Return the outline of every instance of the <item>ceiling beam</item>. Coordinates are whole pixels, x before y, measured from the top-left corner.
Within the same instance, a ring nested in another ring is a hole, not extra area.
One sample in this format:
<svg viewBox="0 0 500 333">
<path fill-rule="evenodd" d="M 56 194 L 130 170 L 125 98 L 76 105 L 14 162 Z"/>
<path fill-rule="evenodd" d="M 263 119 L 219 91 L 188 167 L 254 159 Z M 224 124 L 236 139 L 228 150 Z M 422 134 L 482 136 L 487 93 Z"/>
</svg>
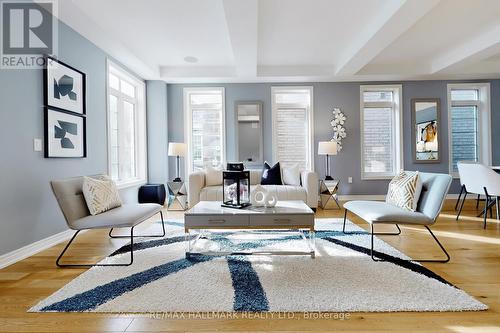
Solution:
<svg viewBox="0 0 500 333">
<path fill-rule="evenodd" d="M 81 10 L 73 0 L 58 1 L 58 9 L 57 18 L 65 23 L 84 37 L 96 45 L 108 54 L 126 66 L 137 75 L 144 79 L 158 79 L 160 75 L 158 66 L 152 66 L 144 62 L 141 58 L 136 55 L 117 38 L 104 29 L 99 27 L 99 25 Z"/>
<path fill-rule="evenodd" d="M 257 64 L 258 24 L 258 0 L 223 0 L 223 5 L 226 22 L 233 53 L 237 75 L 241 77 L 255 77 L 257 74 Z"/>
<path fill-rule="evenodd" d="M 162 79 L 167 80 L 174 78 L 179 78 L 184 77 L 188 78 L 225 77 L 232 77 L 236 76 L 235 69 L 234 67 L 218 66 L 160 66 L 160 75 Z"/>
<path fill-rule="evenodd" d="M 257 76 L 260 77 L 305 77 L 309 76 L 320 77 L 333 77 L 333 70 L 331 66 L 319 66 L 303 65 L 289 66 L 283 65 L 285 66 L 258 66 L 258 71 Z"/>
<path fill-rule="evenodd" d="M 379 54 L 420 19 L 440 2 L 440 0 L 402 0 L 397 4 L 390 2 L 380 10 L 380 15 L 377 15 L 371 23 L 368 23 L 359 36 L 345 52 L 341 57 L 335 72 L 339 76 L 347 76 L 357 74 L 364 66 L 368 64 Z"/>
<path fill-rule="evenodd" d="M 493 28 L 479 34 L 454 48 L 448 50 L 443 54 L 437 57 L 431 64 L 431 75 L 442 71 L 454 65 L 465 64 L 469 62 L 482 60 L 498 53 L 500 49 L 500 25 L 493 27 Z"/>
</svg>

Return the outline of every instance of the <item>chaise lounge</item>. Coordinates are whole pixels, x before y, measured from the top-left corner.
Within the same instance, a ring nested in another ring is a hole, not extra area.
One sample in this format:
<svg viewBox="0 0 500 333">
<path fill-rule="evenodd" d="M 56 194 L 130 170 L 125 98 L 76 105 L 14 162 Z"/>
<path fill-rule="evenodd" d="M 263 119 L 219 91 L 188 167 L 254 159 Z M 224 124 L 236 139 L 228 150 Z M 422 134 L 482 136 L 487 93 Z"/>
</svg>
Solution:
<svg viewBox="0 0 500 333">
<path fill-rule="evenodd" d="M 349 211 L 358 216 L 370 224 L 371 244 L 370 252 L 372 260 L 377 261 L 385 261 L 382 259 L 377 259 L 374 250 L 374 235 L 398 235 L 402 232 L 398 224 L 417 225 L 422 225 L 428 230 L 443 252 L 446 256 L 446 259 L 414 259 L 414 261 L 425 262 L 440 262 L 444 263 L 449 261 L 450 257 L 446 250 L 433 233 L 429 227 L 435 223 L 440 213 L 450 186 L 451 185 L 452 177 L 446 174 L 424 173 L 419 173 L 422 183 L 422 191 L 419 198 L 416 211 L 414 212 L 383 202 L 377 201 L 350 201 L 344 204 L 345 211 L 343 225 L 343 232 L 347 234 L 345 229 L 347 214 Z M 394 224 L 399 231 L 395 233 L 374 233 L 374 226 L 382 224 Z"/>
<path fill-rule="evenodd" d="M 130 266 L 133 262 L 133 241 L 134 237 L 162 237 L 166 234 L 162 211 L 161 210 L 162 206 L 158 204 L 126 204 L 96 215 L 91 215 L 82 192 L 83 181 L 84 177 L 75 177 L 64 179 L 51 181 L 51 187 L 69 228 L 76 231 L 55 262 L 58 267 L 82 267 L 105 266 Z M 111 238 L 130 238 L 130 262 L 123 264 L 61 264 L 60 260 L 76 237 L 83 230 L 88 230 L 90 229 L 110 229 L 109 234 Z M 158 235 L 134 235 L 134 228 L 141 223 L 160 212 L 163 232 Z M 112 232 L 114 228 L 130 228 L 130 236 L 113 236 Z"/>
</svg>

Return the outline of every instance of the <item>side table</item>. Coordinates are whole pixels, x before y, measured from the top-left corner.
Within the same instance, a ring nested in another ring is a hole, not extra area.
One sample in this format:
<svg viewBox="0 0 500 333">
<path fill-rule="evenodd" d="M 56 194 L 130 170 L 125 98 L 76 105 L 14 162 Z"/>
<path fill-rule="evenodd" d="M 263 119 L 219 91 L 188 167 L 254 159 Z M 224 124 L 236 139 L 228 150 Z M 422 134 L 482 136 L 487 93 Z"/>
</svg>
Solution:
<svg viewBox="0 0 500 333">
<path fill-rule="evenodd" d="M 340 210 L 340 206 L 338 201 L 338 197 L 337 193 L 340 180 L 320 180 L 319 188 L 320 206 L 323 209 L 327 209 L 329 208 L 325 208 L 332 198 Z"/>
<path fill-rule="evenodd" d="M 168 197 L 167 210 L 185 210 L 187 207 L 187 193 L 186 188 L 184 182 L 167 182 L 168 193 Z"/>
</svg>

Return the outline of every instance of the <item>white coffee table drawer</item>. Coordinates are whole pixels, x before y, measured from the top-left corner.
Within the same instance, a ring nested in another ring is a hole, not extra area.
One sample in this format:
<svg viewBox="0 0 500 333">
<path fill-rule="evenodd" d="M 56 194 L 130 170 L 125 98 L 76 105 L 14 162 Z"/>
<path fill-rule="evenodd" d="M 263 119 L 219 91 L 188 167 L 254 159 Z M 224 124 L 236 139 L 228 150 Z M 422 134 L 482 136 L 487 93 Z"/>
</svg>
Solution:
<svg viewBox="0 0 500 333">
<path fill-rule="evenodd" d="M 249 224 L 249 217 L 246 215 L 235 215 L 219 216 L 215 215 L 209 216 L 198 215 L 196 216 L 185 216 L 185 228 L 202 227 L 226 228 L 231 227 L 247 227 Z"/>
<path fill-rule="evenodd" d="M 249 223 L 251 227 L 262 226 L 293 226 L 314 226 L 314 215 L 298 214 L 288 215 L 284 214 L 280 214 L 276 216 L 270 215 L 251 215 Z"/>
</svg>

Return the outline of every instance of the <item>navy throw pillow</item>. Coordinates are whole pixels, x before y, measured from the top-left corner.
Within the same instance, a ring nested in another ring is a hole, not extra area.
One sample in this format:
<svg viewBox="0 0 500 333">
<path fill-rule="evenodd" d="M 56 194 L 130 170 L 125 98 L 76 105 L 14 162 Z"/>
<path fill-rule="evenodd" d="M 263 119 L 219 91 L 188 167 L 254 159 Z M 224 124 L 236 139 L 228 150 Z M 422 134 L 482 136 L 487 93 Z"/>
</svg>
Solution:
<svg viewBox="0 0 500 333">
<path fill-rule="evenodd" d="M 281 172 L 280 165 L 278 161 L 274 166 L 271 167 L 266 161 L 264 164 L 261 181 L 261 185 L 282 185 Z"/>
</svg>

